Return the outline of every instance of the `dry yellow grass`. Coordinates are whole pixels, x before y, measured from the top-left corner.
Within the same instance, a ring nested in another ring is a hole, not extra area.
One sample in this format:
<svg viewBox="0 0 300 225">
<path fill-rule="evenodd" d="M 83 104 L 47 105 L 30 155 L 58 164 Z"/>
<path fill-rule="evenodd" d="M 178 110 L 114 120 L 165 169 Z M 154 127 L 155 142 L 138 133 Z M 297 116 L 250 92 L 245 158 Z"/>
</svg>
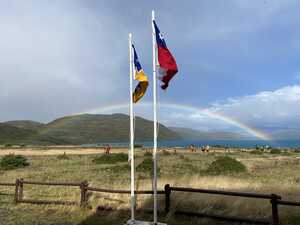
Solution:
<svg viewBox="0 0 300 225">
<path fill-rule="evenodd" d="M 274 193 L 281 195 L 286 200 L 300 201 L 300 161 L 299 154 L 293 154 L 285 156 L 267 154 L 259 156 L 243 152 L 233 152 L 228 154 L 247 165 L 248 173 L 227 175 L 228 176 L 208 176 L 203 172 L 216 157 L 227 154 L 221 151 L 216 153 L 188 153 L 181 150 L 175 155 L 171 149 L 171 155 L 160 154 L 159 163 L 161 170 L 161 175 L 158 186 L 161 190 L 167 182 L 172 186 L 178 186 L 249 192 Z M 103 149 L 73 149 L 69 146 L 62 149 L 50 149 L 44 150 L 30 149 L 35 153 L 28 155 L 30 166 L 25 168 L 9 171 L 0 171 L 0 182 L 13 182 L 17 178 L 36 181 L 79 182 L 85 180 L 90 181 L 90 186 L 97 187 L 119 189 L 129 189 L 130 185 L 129 171 L 125 169 L 127 162 L 116 165 L 99 165 L 92 162 L 95 152 L 102 155 Z M 0 209 L 1 224 L 45 224 L 120 224 L 129 216 L 128 211 L 130 205 L 129 196 L 120 194 L 96 193 L 89 193 L 89 203 L 92 209 L 84 210 L 77 206 L 40 206 L 20 204 L 16 206 L 12 204 L 12 196 L 2 194 L 13 193 L 13 188 L 0 187 Z M 269 200 L 261 200 L 219 196 L 204 194 L 172 193 L 172 209 L 169 215 L 160 218 L 174 225 L 203 224 L 219 224 L 214 221 L 203 219 L 177 218 L 172 214 L 175 209 L 183 209 L 227 215 L 233 215 L 269 219 L 271 211 Z M 25 185 L 24 197 L 32 199 L 47 199 L 79 201 L 80 197 L 79 188 L 51 187 L 31 185 Z M 295 225 L 300 224 L 300 208 L 282 207 L 280 209 L 280 216 L 285 224 Z M 136 173 L 137 190 L 151 189 L 150 173 Z M 137 198 L 137 208 L 151 208 L 153 198 L 140 194 Z M 98 206 L 112 207 L 113 211 L 95 212 Z M 68 153 L 70 160 L 58 160 L 56 154 Z M 143 159 L 143 152 L 139 150 L 136 155 L 138 165 Z M 140 218 L 151 220 L 151 214 L 137 213 Z M 127 153 L 127 149 L 118 149 L 117 151 Z M 160 207 L 163 208 L 163 195 L 160 201 Z M 79 150 L 85 153 L 77 154 Z M 12 149 L 4 151 L 17 151 Z M 45 150 L 49 154 L 44 154 Z"/>
</svg>

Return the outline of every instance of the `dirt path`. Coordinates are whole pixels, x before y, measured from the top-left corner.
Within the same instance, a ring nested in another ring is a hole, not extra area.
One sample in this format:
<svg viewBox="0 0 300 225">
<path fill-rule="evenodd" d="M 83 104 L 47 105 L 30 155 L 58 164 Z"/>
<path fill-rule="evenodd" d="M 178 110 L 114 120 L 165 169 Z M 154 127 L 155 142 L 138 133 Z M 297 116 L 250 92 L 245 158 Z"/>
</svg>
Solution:
<svg viewBox="0 0 300 225">
<path fill-rule="evenodd" d="M 105 149 L 101 148 L 78 148 L 74 149 L 70 148 L 58 149 L 33 149 L 27 148 L 29 149 L 4 149 L 0 150 L 0 156 L 9 154 L 13 153 L 14 154 L 19 154 L 29 156 L 34 156 L 53 155 L 59 155 L 64 153 L 64 152 L 69 155 L 83 155 L 96 154 L 103 153 Z M 121 153 L 121 152 L 125 153 L 129 152 L 127 148 L 119 148 L 117 149 L 112 149 L 111 152 L 114 153 Z"/>
</svg>

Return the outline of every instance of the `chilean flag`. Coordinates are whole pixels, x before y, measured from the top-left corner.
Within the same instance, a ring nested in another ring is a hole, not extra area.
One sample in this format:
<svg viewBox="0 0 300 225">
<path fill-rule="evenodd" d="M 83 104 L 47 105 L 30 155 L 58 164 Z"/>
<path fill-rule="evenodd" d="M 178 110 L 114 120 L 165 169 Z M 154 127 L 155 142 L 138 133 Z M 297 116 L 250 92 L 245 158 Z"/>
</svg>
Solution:
<svg viewBox="0 0 300 225">
<path fill-rule="evenodd" d="M 168 86 L 170 81 L 173 77 L 178 71 L 178 68 L 175 60 L 171 53 L 168 49 L 166 45 L 165 41 L 155 21 L 153 20 L 155 31 L 156 40 L 158 53 L 158 61 L 160 68 L 160 72 L 161 74 L 160 79 L 163 83 L 164 84 L 160 87 L 165 90 Z"/>
</svg>

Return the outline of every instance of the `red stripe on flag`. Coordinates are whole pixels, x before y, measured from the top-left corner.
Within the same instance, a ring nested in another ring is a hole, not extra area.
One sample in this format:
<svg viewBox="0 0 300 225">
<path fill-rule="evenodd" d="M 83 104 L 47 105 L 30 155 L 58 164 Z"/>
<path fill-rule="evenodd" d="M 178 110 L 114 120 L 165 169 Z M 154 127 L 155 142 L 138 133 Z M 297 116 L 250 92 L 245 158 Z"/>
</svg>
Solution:
<svg viewBox="0 0 300 225">
<path fill-rule="evenodd" d="M 158 61 L 161 68 L 161 69 L 165 71 L 165 72 L 161 78 L 160 78 L 163 83 L 164 83 L 161 87 L 162 89 L 166 89 L 167 88 L 170 81 L 178 71 L 178 69 L 177 64 L 174 58 L 168 49 L 160 46 L 158 46 Z"/>
</svg>

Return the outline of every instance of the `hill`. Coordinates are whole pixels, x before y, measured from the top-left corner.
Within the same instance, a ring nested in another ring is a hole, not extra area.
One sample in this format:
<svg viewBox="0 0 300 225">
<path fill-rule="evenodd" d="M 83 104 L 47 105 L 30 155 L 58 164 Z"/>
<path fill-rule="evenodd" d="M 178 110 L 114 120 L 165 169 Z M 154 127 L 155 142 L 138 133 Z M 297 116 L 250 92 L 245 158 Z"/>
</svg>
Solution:
<svg viewBox="0 0 300 225">
<path fill-rule="evenodd" d="M 53 144 L 57 145 L 62 144 L 84 144 L 110 142 L 127 142 L 129 138 L 129 116 L 124 114 L 100 115 L 82 114 L 80 115 L 68 116 L 57 119 L 47 124 L 42 124 L 31 121 L 10 121 L 2 124 L 5 125 L 10 129 L 14 129 L 15 135 L 11 135 L 12 132 L 8 131 L 4 133 L 2 137 L 0 137 L 0 143 L 8 143 L 6 142 L 18 143 L 26 141 L 27 144 Z M 140 117 L 136 117 L 135 122 L 135 141 L 150 141 L 153 137 L 153 122 Z M 159 134 L 158 138 L 161 140 L 177 140 L 181 138 L 177 133 L 169 129 L 163 125 L 159 123 Z"/>
<path fill-rule="evenodd" d="M 202 131 L 186 128 L 171 127 L 170 129 L 179 134 L 182 139 L 189 140 L 236 140 L 245 140 L 250 138 L 252 137 L 245 136 L 238 133 L 233 132 L 217 131 Z"/>
<path fill-rule="evenodd" d="M 36 134 L 36 132 L 34 131 L 16 127 L 8 124 L 2 123 L 0 123 L 0 144 L 21 144 L 25 142 L 27 142 L 28 138 L 29 138 Z"/>
<path fill-rule="evenodd" d="M 37 131 L 37 130 L 42 128 L 46 125 L 42 123 L 29 120 L 16 120 L 14 121 L 8 121 L 3 123 L 6 124 L 7 124 L 18 128 L 30 130 Z"/>
</svg>

